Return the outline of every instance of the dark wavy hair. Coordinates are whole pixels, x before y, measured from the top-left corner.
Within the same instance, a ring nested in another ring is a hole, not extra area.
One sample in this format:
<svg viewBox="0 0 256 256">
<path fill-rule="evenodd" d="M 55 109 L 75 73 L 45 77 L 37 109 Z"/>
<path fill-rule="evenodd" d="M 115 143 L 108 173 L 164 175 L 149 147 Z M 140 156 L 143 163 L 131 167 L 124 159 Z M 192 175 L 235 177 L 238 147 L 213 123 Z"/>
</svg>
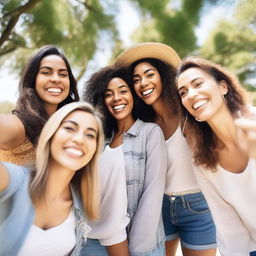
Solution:
<svg viewBox="0 0 256 256">
<path fill-rule="evenodd" d="M 135 93 L 132 83 L 132 76 L 128 68 L 122 67 L 109 66 L 99 70 L 99 71 L 94 73 L 86 83 L 83 89 L 83 100 L 90 103 L 100 111 L 103 115 L 104 120 L 103 125 L 106 139 L 110 139 L 112 137 L 113 133 L 117 131 L 117 121 L 113 117 L 108 111 L 104 102 L 104 95 L 108 85 L 110 81 L 114 78 L 121 78 L 126 82 L 130 89 L 133 96 L 134 102 L 134 106 L 132 112 L 133 118 L 137 120 L 137 114 L 135 111 L 138 98 Z"/>
<path fill-rule="evenodd" d="M 192 150 L 194 158 L 196 164 L 205 167 L 205 168 L 215 170 L 219 159 L 219 150 L 223 147 L 223 143 L 219 140 L 210 127 L 207 122 L 200 122 L 196 121 L 194 117 L 190 114 L 182 104 L 180 98 L 181 109 L 184 120 L 187 119 L 186 123 L 185 132 L 188 142 Z M 190 68 L 198 68 L 204 71 L 214 78 L 216 82 L 225 81 L 227 85 L 228 91 L 226 95 L 224 95 L 225 101 L 228 108 L 234 118 L 239 117 L 237 116 L 246 113 L 246 104 L 245 91 L 240 84 L 236 76 L 223 67 L 217 64 L 207 60 L 197 57 L 188 57 L 183 60 L 180 65 L 177 72 L 176 80 L 176 84 L 179 76 L 186 70 Z M 178 90 L 176 85 L 177 95 L 178 95 Z"/>
<path fill-rule="evenodd" d="M 35 89 L 36 85 L 36 78 L 40 67 L 40 63 L 43 58 L 49 55 L 56 55 L 60 57 L 65 63 L 67 68 L 68 73 L 70 82 L 70 89 L 68 97 L 62 102 L 58 105 L 58 109 L 66 104 L 79 100 L 79 97 L 77 89 L 77 83 L 72 72 L 70 65 L 63 53 L 60 52 L 55 46 L 51 45 L 47 45 L 42 47 L 37 51 L 35 55 L 31 57 L 24 68 L 20 79 L 19 86 L 19 97 L 17 101 L 15 109 L 12 113 L 16 114 L 23 124 L 25 128 L 26 135 L 33 145 L 37 145 L 37 140 L 42 128 L 49 117 L 45 109 L 43 100 L 39 97 Z"/>
<path fill-rule="evenodd" d="M 170 110 L 173 115 L 178 115 L 180 109 L 179 108 L 179 101 L 176 94 L 177 94 L 175 87 L 175 81 L 176 71 L 173 67 L 158 59 L 152 58 L 143 58 L 133 63 L 130 67 L 130 71 L 133 75 L 134 70 L 137 65 L 141 63 L 146 62 L 150 64 L 154 67 L 156 68 L 160 75 L 163 88 L 161 97 L 162 96 L 164 100 L 168 105 L 169 110 Z M 146 122 L 154 122 L 156 117 L 156 114 L 152 106 L 146 104 L 143 100 L 139 98 L 138 100 L 137 107 L 138 117 L 142 120 Z"/>
</svg>

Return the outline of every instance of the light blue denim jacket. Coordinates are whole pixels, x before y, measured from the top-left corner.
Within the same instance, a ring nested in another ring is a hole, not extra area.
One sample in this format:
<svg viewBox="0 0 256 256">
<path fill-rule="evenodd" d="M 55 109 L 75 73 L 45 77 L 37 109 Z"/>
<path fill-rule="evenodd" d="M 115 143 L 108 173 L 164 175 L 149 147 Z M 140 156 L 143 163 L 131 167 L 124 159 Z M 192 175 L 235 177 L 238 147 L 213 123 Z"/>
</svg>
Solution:
<svg viewBox="0 0 256 256">
<path fill-rule="evenodd" d="M 127 227 L 130 253 L 132 256 L 158 255 L 159 247 L 163 246 L 165 239 L 164 231 L 161 212 L 162 206 L 162 200 L 164 192 L 167 167 L 167 149 L 162 131 L 158 125 L 151 123 L 145 123 L 138 119 L 131 128 L 123 135 L 123 147 L 125 162 L 128 205 L 128 212 L 131 220 L 129 226 Z"/>
<path fill-rule="evenodd" d="M 28 191 L 28 187 L 30 176 L 29 171 L 27 168 L 8 163 L 1 162 L 8 169 L 10 180 L 9 186 L 2 192 L 0 192 L 0 256 L 15 256 L 21 247 L 32 224 L 33 224 L 35 212 Z M 71 254 L 73 256 L 78 256 L 83 245 L 86 241 L 87 235 L 89 228 L 86 222 L 85 217 L 83 214 L 83 208 L 77 191 L 72 186 L 72 195 L 74 211 L 76 219 L 76 245 Z"/>
</svg>

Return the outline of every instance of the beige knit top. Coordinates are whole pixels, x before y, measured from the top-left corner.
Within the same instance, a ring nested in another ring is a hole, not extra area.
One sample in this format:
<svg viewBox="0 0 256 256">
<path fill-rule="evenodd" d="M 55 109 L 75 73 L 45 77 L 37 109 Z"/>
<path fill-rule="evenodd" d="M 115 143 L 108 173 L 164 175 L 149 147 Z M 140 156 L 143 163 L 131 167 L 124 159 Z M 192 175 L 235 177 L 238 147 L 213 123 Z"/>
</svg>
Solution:
<svg viewBox="0 0 256 256">
<path fill-rule="evenodd" d="M 3 162 L 8 162 L 13 163 L 19 165 L 26 165 L 30 163 L 34 163 L 35 161 L 35 155 L 36 155 L 34 146 L 33 145 L 29 140 L 27 137 L 26 140 L 20 145 L 16 147 L 6 150 L 0 148 L 0 161 Z"/>
</svg>

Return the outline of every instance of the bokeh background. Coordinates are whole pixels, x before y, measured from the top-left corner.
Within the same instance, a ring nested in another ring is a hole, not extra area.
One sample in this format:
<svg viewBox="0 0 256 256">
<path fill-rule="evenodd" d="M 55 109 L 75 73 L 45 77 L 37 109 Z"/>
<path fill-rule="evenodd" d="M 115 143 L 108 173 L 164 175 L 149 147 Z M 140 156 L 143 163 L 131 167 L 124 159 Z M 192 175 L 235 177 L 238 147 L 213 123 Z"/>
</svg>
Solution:
<svg viewBox="0 0 256 256">
<path fill-rule="evenodd" d="M 148 41 L 162 42 L 174 47 L 180 56 L 197 55 L 207 58 L 225 66 L 238 76 L 242 85 L 248 90 L 251 103 L 256 104 L 256 5 L 256 0 L 0 0 L 0 113 L 10 113 L 18 96 L 17 92 L 19 76 L 24 64 L 35 50 L 46 44 L 54 44 L 63 50 L 70 62 L 78 82 L 80 92 L 86 79 L 101 67 L 112 63 L 114 59 L 121 51 L 137 42 Z"/>
<path fill-rule="evenodd" d="M 256 105 L 256 65 L 255 61 L 256 49 L 256 0 L 137 0 L 0 0 L 0 113 L 8 113 L 13 107 L 18 95 L 17 91 L 19 76 L 24 64 L 35 50 L 46 44 L 54 44 L 63 50 L 70 62 L 78 81 L 80 92 L 85 81 L 90 75 L 101 67 L 112 63 L 113 59 L 124 49 L 137 42 L 148 41 L 156 41 L 165 43 L 175 48 L 180 56 L 197 55 L 207 58 L 225 66 L 238 76 L 243 86 L 250 92 L 249 96 L 252 103 Z"/>
</svg>

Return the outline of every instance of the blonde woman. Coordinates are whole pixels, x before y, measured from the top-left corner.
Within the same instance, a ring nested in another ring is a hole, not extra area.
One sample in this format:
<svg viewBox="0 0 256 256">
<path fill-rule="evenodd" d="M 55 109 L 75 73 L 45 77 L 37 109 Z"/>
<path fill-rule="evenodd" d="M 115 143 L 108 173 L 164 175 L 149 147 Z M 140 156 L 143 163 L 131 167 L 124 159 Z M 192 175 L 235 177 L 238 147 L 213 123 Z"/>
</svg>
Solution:
<svg viewBox="0 0 256 256">
<path fill-rule="evenodd" d="M 98 206 L 99 200 L 97 170 L 97 162 L 99 154 L 102 148 L 103 136 L 102 126 L 98 114 L 89 103 L 70 103 L 53 114 L 44 127 L 38 141 L 36 164 L 35 168 L 30 170 L 10 163 L 0 163 L 0 170 L 0 255 L 16 255 L 20 256 L 37 255 L 79 255 L 80 249 L 85 242 L 89 229 L 84 214 L 84 209 L 89 219 L 96 219 L 98 215 Z"/>
</svg>

